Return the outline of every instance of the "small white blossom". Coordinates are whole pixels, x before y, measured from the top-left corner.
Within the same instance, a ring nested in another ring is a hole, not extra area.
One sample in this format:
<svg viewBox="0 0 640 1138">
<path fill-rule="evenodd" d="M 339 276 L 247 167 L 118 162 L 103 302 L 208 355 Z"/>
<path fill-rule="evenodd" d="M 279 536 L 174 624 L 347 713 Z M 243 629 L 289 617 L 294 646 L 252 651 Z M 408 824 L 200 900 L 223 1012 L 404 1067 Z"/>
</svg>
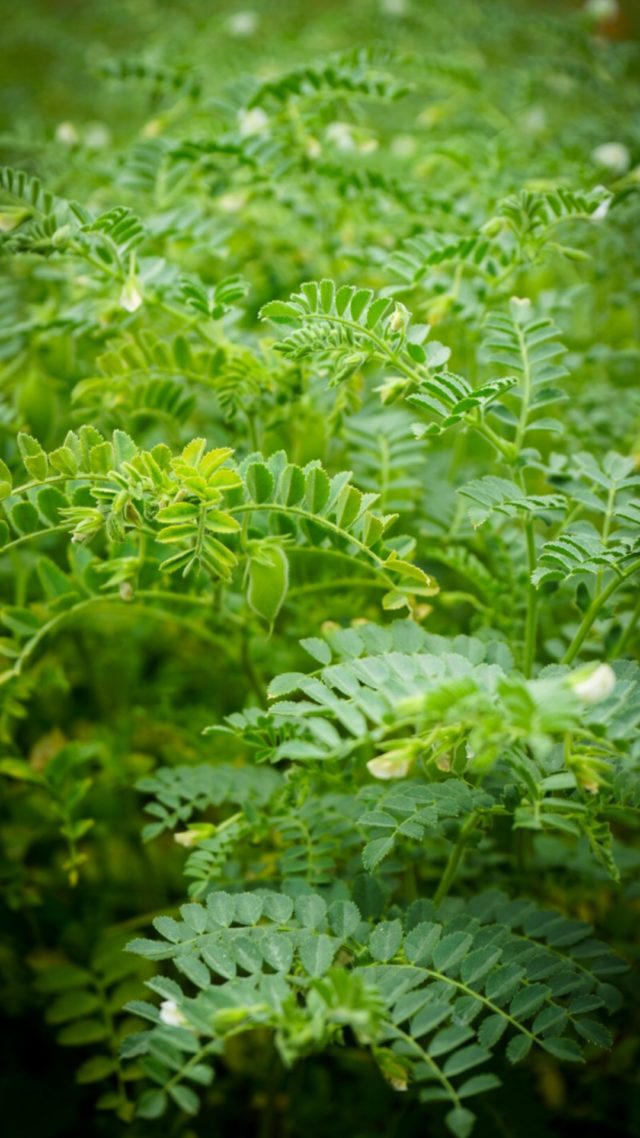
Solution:
<svg viewBox="0 0 640 1138">
<path fill-rule="evenodd" d="M 619 12 L 619 7 L 618 0 L 586 0 L 584 7 L 584 12 L 593 19 L 599 22 L 612 20 L 616 18 Z"/>
<path fill-rule="evenodd" d="M 174 1000 L 163 1000 L 160 1006 L 160 1019 L 165 1025 L 176 1027 L 183 1026 L 187 1023 L 186 1018 Z"/>
<path fill-rule="evenodd" d="M 65 121 L 58 124 L 56 128 L 55 135 L 56 141 L 68 146 L 72 146 L 77 145 L 80 141 L 79 133 L 73 123 Z"/>
<path fill-rule="evenodd" d="M 111 135 L 109 130 L 103 123 L 97 122 L 92 122 L 86 128 L 84 134 L 84 143 L 88 148 L 96 150 L 108 147 L 111 141 Z"/>
<path fill-rule="evenodd" d="M 411 767 L 411 760 L 403 750 L 389 752 L 367 762 L 367 768 L 376 779 L 387 780 L 406 777 Z"/>
<path fill-rule="evenodd" d="M 197 844 L 200 839 L 198 832 L 193 829 L 189 829 L 189 830 L 176 832 L 174 835 L 174 841 L 183 847 L 189 848 Z"/>
<path fill-rule="evenodd" d="M 408 13 L 409 7 L 408 0 L 380 0 L 380 9 L 384 15 L 399 17 L 406 15 Z"/>
<path fill-rule="evenodd" d="M 231 192 L 221 195 L 217 200 L 217 205 L 223 212 L 232 214 L 240 212 L 246 205 L 247 198 L 246 193 L 241 192 Z"/>
<path fill-rule="evenodd" d="M 269 118 L 265 111 L 259 107 L 253 107 L 248 110 L 239 112 L 238 119 L 239 129 L 241 136 L 246 137 L 266 132 L 269 122 Z"/>
<path fill-rule="evenodd" d="M 575 692 L 585 703 L 592 704 L 599 702 L 607 698 L 613 691 L 616 681 L 616 676 L 611 666 L 606 663 L 602 663 L 586 674 L 584 668 L 574 675 L 572 685 Z"/>
<path fill-rule="evenodd" d="M 350 124 L 340 121 L 334 121 L 327 126 L 326 133 L 327 140 L 333 144 L 337 150 L 344 152 L 349 152 L 355 150 L 356 146 Z"/>
<path fill-rule="evenodd" d="M 233 14 L 229 17 L 226 24 L 228 32 L 233 36 L 239 38 L 251 37 L 257 30 L 259 25 L 259 16 L 255 11 L 249 10 L 244 10 Z"/>
<path fill-rule="evenodd" d="M 121 292 L 119 300 L 120 306 L 130 313 L 134 312 L 143 304 L 143 299 L 141 294 L 134 279 L 128 279 Z"/>
<path fill-rule="evenodd" d="M 602 144 L 594 149 L 591 156 L 593 161 L 617 174 L 624 174 L 629 168 L 631 159 L 629 150 L 623 143 L 615 142 L 611 142 Z"/>
</svg>

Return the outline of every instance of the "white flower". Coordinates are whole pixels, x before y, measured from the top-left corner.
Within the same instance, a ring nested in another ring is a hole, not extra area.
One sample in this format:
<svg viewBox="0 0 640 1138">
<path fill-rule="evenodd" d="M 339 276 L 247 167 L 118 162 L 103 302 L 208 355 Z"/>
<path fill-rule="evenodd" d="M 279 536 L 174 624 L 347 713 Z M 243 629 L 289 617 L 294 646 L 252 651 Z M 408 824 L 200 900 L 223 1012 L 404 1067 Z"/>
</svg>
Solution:
<svg viewBox="0 0 640 1138">
<path fill-rule="evenodd" d="M 103 123 L 97 122 L 88 124 L 84 133 L 84 141 L 86 146 L 92 149 L 102 149 L 108 147 L 111 141 L 111 135 L 107 127 Z"/>
<path fill-rule="evenodd" d="M 391 751 L 367 762 L 367 768 L 376 779 L 387 780 L 406 777 L 411 767 L 411 758 L 407 756 L 407 752 L 403 749 L 396 751 Z"/>
<path fill-rule="evenodd" d="M 143 304 L 143 299 L 141 294 L 134 279 L 130 278 L 126 282 L 121 292 L 119 300 L 120 306 L 130 313 L 134 312 Z"/>
<path fill-rule="evenodd" d="M 249 10 L 244 10 L 231 15 L 228 19 L 226 24 L 228 32 L 233 36 L 240 38 L 251 37 L 256 31 L 259 24 L 259 16 L 255 11 Z"/>
<path fill-rule="evenodd" d="M 380 0 L 380 8 L 383 14 L 391 16 L 403 16 L 408 13 L 409 7 L 407 0 Z"/>
<path fill-rule="evenodd" d="M 56 141 L 68 146 L 72 146 L 77 145 L 80 141 L 80 136 L 75 126 L 71 122 L 65 121 L 58 124 L 56 128 L 55 135 Z"/>
<path fill-rule="evenodd" d="M 262 108 L 258 107 L 255 107 L 239 112 L 238 118 L 239 130 L 242 137 L 247 137 L 265 132 L 269 122 L 268 116 Z"/>
<path fill-rule="evenodd" d="M 598 22 L 612 20 L 616 18 L 619 12 L 619 5 L 617 0 L 586 0 L 584 7 L 584 12 L 589 16 Z"/>
<path fill-rule="evenodd" d="M 355 143 L 350 124 L 340 121 L 334 121 L 327 126 L 326 133 L 326 137 L 329 142 L 333 143 L 336 149 L 343 152 L 347 152 L 355 150 Z"/>
<path fill-rule="evenodd" d="M 583 669 L 576 673 L 571 681 L 574 691 L 585 703 L 592 704 L 599 702 L 607 698 L 613 691 L 616 681 L 616 676 L 611 666 L 602 662 L 589 672 Z"/>
<path fill-rule="evenodd" d="M 174 841 L 178 844 L 186 848 L 188 848 L 198 843 L 200 839 L 198 832 L 194 829 L 188 829 L 190 830 L 176 832 L 174 835 Z"/>
<path fill-rule="evenodd" d="M 599 165 L 603 166 L 615 173 L 619 174 L 623 174 L 629 169 L 630 163 L 630 153 L 628 149 L 624 144 L 617 142 L 610 142 L 602 144 L 594 149 L 591 156 L 594 161 Z"/>
<path fill-rule="evenodd" d="M 217 200 L 217 205 L 223 212 L 232 214 L 240 212 L 246 206 L 247 197 L 245 193 L 241 191 L 239 192 L 231 192 L 221 195 Z"/>
<path fill-rule="evenodd" d="M 186 1018 L 174 1000 L 163 1000 L 160 1006 L 160 1019 L 166 1025 L 175 1027 L 184 1026 L 187 1022 Z"/>
</svg>

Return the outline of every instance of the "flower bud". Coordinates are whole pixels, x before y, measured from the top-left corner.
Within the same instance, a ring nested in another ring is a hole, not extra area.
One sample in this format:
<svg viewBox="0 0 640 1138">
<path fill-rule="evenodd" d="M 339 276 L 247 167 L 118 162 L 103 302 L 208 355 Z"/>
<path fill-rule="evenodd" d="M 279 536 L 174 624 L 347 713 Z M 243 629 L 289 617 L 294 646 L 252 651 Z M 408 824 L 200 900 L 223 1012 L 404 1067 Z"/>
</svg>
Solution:
<svg viewBox="0 0 640 1138">
<path fill-rule="evenodd" d="M 381 780 L 388 780 L 406 777 L 410 770 L 414 757 L 410 749 L 403 747 L 385 753 L 367 762 L 367 768 L 374 777 Z"/>
<path fill-rule="evenodd" d="M 389 329 L 394 332 L 400 331 L 405 327 L 407 320 L 407 310 L 401 305 L 396 305 L 396 306 L 389 320 Z"/>
<path fill-rule="evenodd" d="M 215 826 L 210 823 L 198 823 L 189 827 L 187 830 L 174 833 L 174 841 L 181 846 L 185 848 L 189 848 L 198 844 L 205 839 L 212 837 L 215 831 Z"/>
<path fill-rule="evenodd" d="M 142 295 L 138 288 L 134 278 L 129 278 L 126 282 L 122 289 L 119 300 L 120 306 L 130 313 L 134 312 L 142 305 L 143 301 Z"/>
<path fill-rule="evenodd" d="M 581 669 L 573 675 L 570 681 L 573 688 L 578 697 L 588 704 L 594 704 L 607 698 L 613 691 L 616 681 L 616 676 L 611 666 L 605 663 L 601 663 L 591 670 Z"/>
</svg>

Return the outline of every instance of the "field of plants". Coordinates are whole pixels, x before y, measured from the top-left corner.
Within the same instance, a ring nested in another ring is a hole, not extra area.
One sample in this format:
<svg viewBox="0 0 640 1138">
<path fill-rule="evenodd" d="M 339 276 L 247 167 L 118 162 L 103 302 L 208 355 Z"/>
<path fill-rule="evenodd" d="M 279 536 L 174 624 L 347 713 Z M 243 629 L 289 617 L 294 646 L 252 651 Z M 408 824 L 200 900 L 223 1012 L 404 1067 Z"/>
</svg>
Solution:
<svg viewBox="0 0 640 1138">
<path fill-rule="evenodd" d="M 638 8 L 611 0 L 247 0 L 247 4 L 198 0 L 28 0 L 3 7 L 0 125 L 0 965 L 0 1116 L 10 1138 L 543 1138 L 628 1138 L 640 1132 L 640 1029 L 637 994 L 640 893 L 640 48 Z"/>
</svg>

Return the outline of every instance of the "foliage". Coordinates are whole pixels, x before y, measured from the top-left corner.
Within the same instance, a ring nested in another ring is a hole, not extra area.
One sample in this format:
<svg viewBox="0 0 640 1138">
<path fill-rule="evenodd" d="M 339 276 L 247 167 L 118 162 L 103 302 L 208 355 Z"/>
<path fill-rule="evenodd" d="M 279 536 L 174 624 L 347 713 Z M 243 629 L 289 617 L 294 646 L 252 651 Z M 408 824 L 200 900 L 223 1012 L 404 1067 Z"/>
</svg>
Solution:
<svg viewBox="0 0 640 1138">
<path fill-rule="evenodd" d="M 7 1123 L 12 1133 L 194 1136 L 215 1133 L 374 1135 L 633 1134 L 639 1122 L 632 1093 L 640 1035 L 629 967 L 635 961 L 640 780 L 638 319 L 637 43 L 600 6 L 511 2 L 359 0 L 349 5 L 154 5 L 116 0 L 57 12 L 35 0 L 5 16 L 7 88 L 0 145 L 0 718 L 3 801 L 1 982 L 6 1015 Z M 41 1097 L 26 1091 L 43 1069 L 53 1072 Z"/>
</svg>

